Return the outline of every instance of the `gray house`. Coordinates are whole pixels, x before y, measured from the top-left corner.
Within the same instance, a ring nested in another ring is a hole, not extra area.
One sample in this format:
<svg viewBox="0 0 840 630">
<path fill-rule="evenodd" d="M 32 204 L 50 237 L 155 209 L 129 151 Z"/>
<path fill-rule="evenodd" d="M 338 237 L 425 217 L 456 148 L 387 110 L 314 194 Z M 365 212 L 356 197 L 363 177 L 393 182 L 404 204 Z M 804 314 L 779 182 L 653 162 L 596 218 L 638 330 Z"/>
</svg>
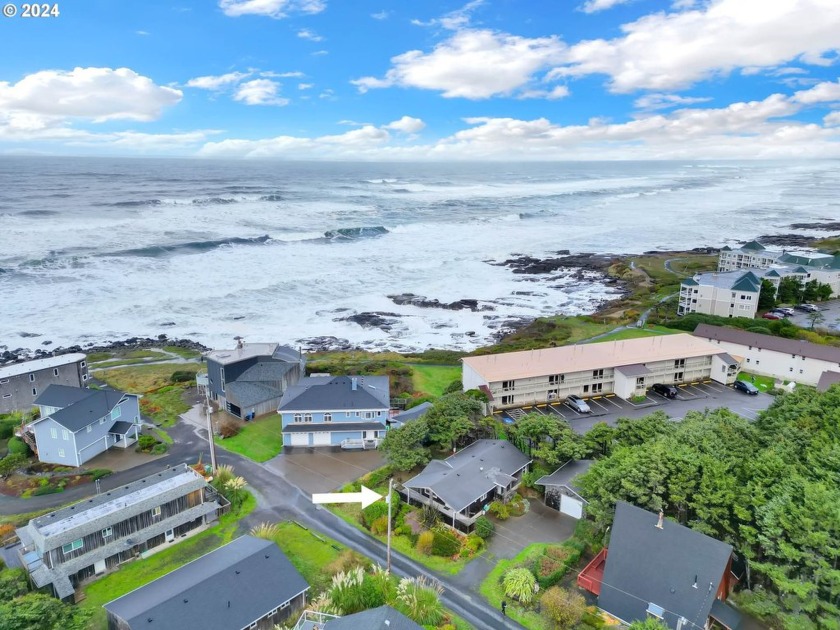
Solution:
<svg viewBox="0 0 840 630">
<path fill-rule="evenodd" d="M 581 496 L 580 489 L 575 482 L 576 478 L 587 471 L 593 462 L 592 460 L 570 460 L 563 464 L 551 474 L 541 477 L 535 484 L 545 486 L 545 504 L 550 507 L 574 518 L 579 519 L 583 517 L 584 509 L 588 502 Z"/>
<path fill-rule="evenodd" d="M 73 387 L 84 387 L 89 378 L 85 353 L 74 353 L 0 366 L 0 415 L 16 411 L 28 411 L 36 404 L 35 399 L 50 385 L 55 384 Z"/>
<path fill-rule="evenodd" d="M 41 417 L 27 426 L 23 437 L 32 445 L 31 435 L 34 435 L 34 449 L 42 462 L 75 466 L 80 466 L 90 459 L 114 446 L 124 448 L 136 442 L 140 426 L 139 396 L 114 390 L 95 390 L 51 384 L 35 401 L 41 411 Z"/>
<path fill-rule="evenodd" d="M 83 501 L 36 518 L 17 530 L 21 563 L 38 589 L 46 589 L 61 600 L 72 597 L 77 586 L 84 581 L 115 569 L 121 564 L 140 556 L 161 545 L 174 543 L 189 532 L 215 521 L 229 505 L 202 477 L 184 463 L 137 481 L 102 493 Z"/>
<path fill-rule="evenodd" d="M 379 607 L 344 616 L 335 615 L 307 610 L 299 619 L 293 630 L 356 630 L 360 628 L 367 630 L 423 630 L 421 626 L 400 612 L 388 605 L 384 605 Z"/>
<path fill-rule="evenodd" d="M 270 630 L 305 605 L 309 585 L 273 541 L 245 535 L 103 606 L 108 613 L 108 630 L 183 630 L 194 628 L 205 630 Z"/>
<path fill-rule="evenodd" d="M 207 386 L 210 398 L 218 403 L 220 408 L 238 418 L 252 417 L 274 412 L 286 390 L 300 380 L 305 372 L 305 360 L 297 350 L 274 343 L 239 343 L 234 350 L 218 350 L 207 353 L 205 357 L 207 364 Z"/>
<path fill-rule="evenodd" d="M 521 484 L 521 479 L 531 460 L 512 444 L 503 440 L 481 439 L 444 460 L 432 460 L 420 474 L 405 482 L 403 493 L 409 503 L 430 505 L 442 513 L 444 523 L 466 532 L 471 531 L 476 521 L 484 512 L 484 507 L 496 500 L 508 500 Z"/>
</svg>

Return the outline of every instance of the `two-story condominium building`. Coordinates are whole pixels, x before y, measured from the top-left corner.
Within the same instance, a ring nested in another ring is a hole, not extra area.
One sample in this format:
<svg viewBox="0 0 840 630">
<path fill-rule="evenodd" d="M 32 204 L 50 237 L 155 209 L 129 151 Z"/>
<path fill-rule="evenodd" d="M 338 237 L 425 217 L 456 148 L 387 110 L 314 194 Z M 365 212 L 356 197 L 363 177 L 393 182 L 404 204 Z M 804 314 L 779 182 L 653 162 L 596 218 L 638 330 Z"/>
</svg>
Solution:
<svg viewBox="0 0 840 630">
<path fill-rule="evenodd" d="M 198 473 L 184 464 L 102 493 L 83 501 L 36 518 L 17 531 L 21 544 L 19 550 L 22 563 L 37 588 L 46 589 L 62 601 L 73 596 L 76 587 L 85 580 L 117 568 L 120 564 L 147 553 L 158 546 L 176 542 L 189 532 L 216 520 L 223 509 L 229 505 Z"/>
<path fill-rule="evenodd" d="M 207 387 L 211 400 L 216 401 L 221 409 L 238 418 L 253 417 L 274 412 L 286 390 L 305 375 L 305 360 L 297 350 L 274 343 L 244 343 L 240 341 L 234 350 L 218 350 L 207 353 L 205 357 L 207 364 Z"/>
<path fill-rule="evenodd" d="M 839 370 L 840 366 L 840 348 L 832 346 L 817 344 L 798 339 L 790 339 L 756 333 L 734 328 L 701 324 L 695 329 L 693 335 L 741 358 L 741 367 L 748 372 L 771 377 L 783 381 L 789 381 L 816 386 L 825 373 Z"/>
<path fill-rule="evenodd" d="M 109 389 L 95 390 L 51 384 L 35 401 L 40 410 L 40 418 L 26 426 L 23 437 L 31 444 L 34 435 L 34 450 L 42 462 L 72 466 L 80 466 L 92 458 L 114 446 L 125 448 L 137 441 L 140 425 L 139 396 Z"/>
<path fill-rule="evenodd" d="M 388 376 L 345 376 L 331 377 L 326 375 L 306 377 L 288 390 L 281 400 L 278 410 L 282 417 L 283 443 L 285 447 L 307 447 L 376 448 L 386 433 L 390 408 L 389 381 Z"/>
<path fill-rule="evenodd" d="M 309 585 L 274 542 L 245 535 L 105 605 L 108 617 L 108 630 L 273 630 L 293 613 L 299 612 L 305 605 Z"/>
<path fill-rule="evenodd" d="M 421 473 L 406 482 L 401 492 L 409 503 L 428 505 L 440 512 L 446 524 L 465 532 L 471 531 L 476 521 L 484 512 L 485 507 L 495 500 L 507 501 L 520 485 L 522 476 L 531 460 L 508 441 L 480 439 L 444 460 L 432 460 Z"/>
<path fill-rule="evenodd" d="M 488 394 L 490 409 L 498 409 L 562 400 L 573 394 L 583 397 L 613 393 L 625 400 L 643 394 L 655 383 L 676 384 L 710 379 L 727 385 L 736 379 L 739 362 L 719 347 L 689 334 L 675 334 L 634 339 L 575 345 L 464 358 L 462 380 L 464 390 L 478 389 Z"/>
<path fill-rule="evenodd" d="M 724 272 L 742 269 L 759 268 L 765 268 L 770 266 L 775 263 L 784 252 L 780 251 L 769 250 L 756 241 L 751 241 L 738 248 L 723 247 L 719 253 L 718 268 L 718 272 Z"/>
<path fill-rule="evenodd" d="M 0 415 L 16 411 L 29 411 L 33 406 L 37 397 L 51 384 L 79 387 L 85 386 L 89 377 L 87 367 L 86 355 L 81 353 L 72 353 L 0 366 Z"/>
<path fill-rule="evenodd" d="M 681 282 L 677 312 L 678 316 L 696 312 L 726 317 L 742 317 L 753 318 L 756 314 L 762 280 L 752 271 L 733 271 L 722 273 L 710 273 L 698 274 Z"/>
</svg>

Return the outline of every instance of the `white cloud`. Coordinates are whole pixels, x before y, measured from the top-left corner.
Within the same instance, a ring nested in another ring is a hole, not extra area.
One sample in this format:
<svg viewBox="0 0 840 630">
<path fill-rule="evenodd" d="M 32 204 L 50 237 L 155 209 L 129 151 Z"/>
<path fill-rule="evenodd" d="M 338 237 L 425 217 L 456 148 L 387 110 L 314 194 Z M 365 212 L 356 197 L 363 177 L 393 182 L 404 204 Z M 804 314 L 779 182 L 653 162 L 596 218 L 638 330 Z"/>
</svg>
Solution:
<svg viewBox="0 0 840 630">
<path fill-rule="evenodd" d="M 303 29 L 297 32 L 297 37 L 303 39 L 315 42 L 319 42 L 324 40 L 324 38 L 316 33 L 309 29 Z"/>
<path fill-rule="evenodd" d="M 840 126 L 840 111 L 835 111 L 826 115 L 823 119 L 825 126 Z"/>
<path fill-rule="evenodd" d="M 635 108 L 649 111 L 655 110 L 666 109 L 678 106 L 696 104 L 713 100 L 709 97 L 693 97 L 681 96 L 676 94 L 654 93 L 645 95 L 635 100 L 634 105 Z"/>
<path fill-rule="evenodd" d="M 150 33 L 146 31 L 142 30 L 138 30 L 134 32 L 140 36 L 146 36 L 150 35 Z"/>
<path fill-rule="evenodd" d="M 326 10 L 326 2 L 322 0 L 219 0 L 219 6 L 226 16 L 237 17 L 244 15 L 260 15 L 280 19 L 286 17 L 292 13 L 315 14 Z"/>
<path fill-rule="evenodd" d="M 301 78 L 306 75 L 302 72 L 298 71 L 294 71 L 278 73 L 266 71 L 260 73 L 260 76 L 274 78 Z"/>
<path fill-rule="evenodd" d="M 299 90 L 306 90 L 311 89 L 315 85 L 311 83 L 299 83 L 297 87 L 298 87 Z"/>
<path fill-rule="evenodd" d="M 569 88 L 563 84 L 559 86 L 556 86 L 550 90 L 532 89 L 522 91 L 518 96 L 518 98 L 523 99 L 540 98 L 550 100 L 557 100 L 569 96 L 570 92 Z"/>
<path fill-rule="evenodd" d="M 559 77 L 604 74 L 610 77 L 609 86 L 612 91 L 622 93 L 640 89 L 671 90 L 686 87 L 696 82 L 746 67 L 775 67 L 795 59 L 810 63 L 830 64 L 835 57 L 825 55 L 840 48 L 840 2 L 832 0 L 711 0 L 698 8 L 676 13 L 654 13 L 622 26 L 623 36 L 610 40 L 599 39 L 579 42 L 568 49 L 563 63 L 550 75 Z"/>
<path fill-rule="evenodd" d="M 565 46 L 555 37 L 527 38 L 485 30 L 461 30 L 426 54 L 418 50 L 410 51 L 392 58 L 393 66 L 382 79 L 366 77 L 351 81 L 362 92 L 372 89 L 393 86 L 410 87 L 442 91 L 444 98 L 461 97 L 471 99 L 481 99 L 499 95 L 508 95 L 527 84 L 537 72 L 558 61 Z"/>
<path fill-rule="evenodd" d="M 608 9 L 620 4 L 626 3 L 631 0 L 588 0 L 579 8 L 586 13 L 592 13 Z"/>
<path fill-rule="evenodd" d="M 390 139 L 390 134 L 385 130 L 369 124 L 342 134 L 321 136 L 313 138 L 282 136 L 258 140 L 246 140 L 232 139 L 206 143 L 197 154 L 208 157 L 240 157 L 253 158 L 284 157 L 288 156 L 318 158 L 361 156 L 382 145 Z"/>
<path fill-rule="evenodd" d="M 240 82 L 243 79 L 249 77 L 252 73 L 236 72 L 232 72 L 221 75 L 212 75 L 197 77 L 187 81 L 186 86 L 188 87 L 211 90 L 219 90 Z"/>
<path fill-rule="evenodd" d="M 151 80 L 127 68 L 76 68 L 71 71 L 45 70 L 28 75 L 15 84 L 0 81 L 0 112 L 19 113 L 61 118 L 72 117 L 90 119 L 96 122 L 120 119 L 142 121 L 150 121 L 161 117 L 164 108 L 179 103 L 182 97 L 181 90 L 157 85 Z"/>
<path fill-rule="evenodd" d="M 418 118 L 411 117 L 407 115 L 384 126 L 384 128 L 410 134 L 416 134 L 423 130 L 426 126 L 425 122 Z"/>
<path fill-rule="evenodd" d="M 386 10 L 383 10 L 376 13 L 370 14 L 370 17 L 376 20 L 382 21 L 387 19 L 391 15 L 390 11 Z"/>
<path fill-rule="evenodd" d="M 329 54 L 329 51 L 325 50 L 319 50 L 312 53 L 310 54 L 313 56 L 324 56 Z"/>
<path fill-rule="evenodd" d="M 484 4 L 484 0 L 472 0 L 464 6 L 448 13 L 439 18 L 435 18 L 425 22 L 418 19 L 411 19 L 411 24 L 424 27 L 433 26 L 438 26 L 450 30 L 458 30 L 466 27 L 470 24 L 472 17 L 472 12 Z"/>
<path fill-rule="evenodd" d="M 236 101 L 243 102 L 248 105 L 268 105 L 285 106 L 290 102 L 289 99 L 283 98 L 278 96 L 280 85 L 276 82 L 269 79 L 255 79 L 240 84 L 237 88 L 233 97 Z"/>
<path fill-rule="evenodd" d="M 807 90 L 796 92 L 793 97 L 797 102 L 808 105 L 820 103 L 835 102 L 840 101 L 840 79 L 836 82 L 826 82 L 820 83 Z"/>
</svg>

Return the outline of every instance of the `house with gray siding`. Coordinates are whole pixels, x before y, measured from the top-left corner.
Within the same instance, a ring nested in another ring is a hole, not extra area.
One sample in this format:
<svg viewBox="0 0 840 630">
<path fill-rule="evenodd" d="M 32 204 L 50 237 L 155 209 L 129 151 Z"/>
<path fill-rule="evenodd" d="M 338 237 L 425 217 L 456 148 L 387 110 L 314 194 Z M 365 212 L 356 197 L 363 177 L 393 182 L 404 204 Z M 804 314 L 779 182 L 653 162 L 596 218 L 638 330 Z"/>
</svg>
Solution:
<svg viewBox="0 0 840 630">
<path fill-rule="evenodd" d="M 80 502 L 33 519 L 16 531 L 21 543 L 18 549 L 22 566 L 27 570 L 35 587 L 66 601 L 73 596 L 76 588 L 85 581 L 118 568 L 122 563 L 145 556 L 157 547 L 176 543 L 190 532 L 214 522 L 229 505 L 202 476 L 183 463 L 137 481 L 101 493 Z"/>
<path fill-rule="evenodd" d="M 182 630 L 193 628 L 204 630 L 271 630 L 305 606 L 309 585 L 274 542 L 245 535 L 127 594 L 104 605 L 108 618 L 108 630 Z"/>
<path fill-rule="evenodd" d="M 298 351 L 288 346 L 282 346 L 276 343 L 244 343 L 240 341 L 234 350 L 216 350 L 206 354 L 207 370 L 206 385 L 210 399 L 218 404 L 219 408 L 238 418 L 254 417 L 274 412 L 287 389 L 298 382 L 305 375 L 305 359 Z M 200 381 L 204 378 L 201 374 Z"/>
<path fill-rule="evenodd" d="M 50 385 L 63 385 L 73 387 L 85 387 L 89 378 L 86 355 L 81 353 L 72 353 L 0 366 L 0 415 L 16 411 L 28 411 L 36 404 L 35 399 Z"/>
<path fill-rule="evenodd" d="M 323 375 L 306 377 L 287 391 L 280 402 L 278 410 L 282 417 L 283 447 L 340 447 L 346 449 L 359 449 L 376 448 L 385 436 L 390 409 L 389 380 L 387 376 L 336 376 Z"/>
<path fill-rule="evenodd" d="M 141 422 L 138 396 L 111 389 L 96 390 L 60 385 L 50 385 L 35 401 L 40 411 L 40 418 L 26 425 L 24 439 L 32 445 L 34 435 L 34 450 L 42 462 L 72 466 L 81 466 L 87 461 L 112 447 L 125 448 L 137 442 Z"/>
</svg>

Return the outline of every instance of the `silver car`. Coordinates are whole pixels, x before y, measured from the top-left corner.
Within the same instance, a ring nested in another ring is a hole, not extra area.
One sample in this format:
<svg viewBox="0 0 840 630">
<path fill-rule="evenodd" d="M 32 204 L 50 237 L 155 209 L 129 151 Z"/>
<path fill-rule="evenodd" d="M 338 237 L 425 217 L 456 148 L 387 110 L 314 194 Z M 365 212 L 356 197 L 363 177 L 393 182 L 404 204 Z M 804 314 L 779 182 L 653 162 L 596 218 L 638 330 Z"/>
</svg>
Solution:
<svg viewBox="0 0 840 630">
<path fill-rule="evenodd" d="M 579 397 L 575 395 L 571 395 L 566 398 L 566 404 L 575 411 L 579 413 L 591 413 L 591 409 L 585 401 Z"/>
</svg>

